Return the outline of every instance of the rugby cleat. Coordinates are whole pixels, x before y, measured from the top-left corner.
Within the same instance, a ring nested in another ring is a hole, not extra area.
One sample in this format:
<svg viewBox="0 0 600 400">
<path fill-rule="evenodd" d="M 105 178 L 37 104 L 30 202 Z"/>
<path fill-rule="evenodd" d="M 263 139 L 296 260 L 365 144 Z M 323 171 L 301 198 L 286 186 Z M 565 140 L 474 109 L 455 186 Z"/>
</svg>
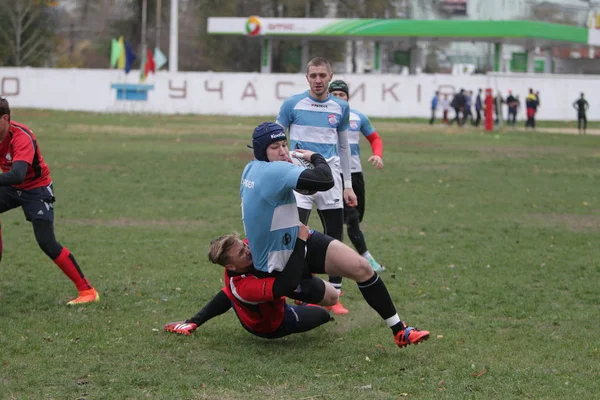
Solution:
<svg viewBox="0 0 600 400">
<path fill-rule="evenodd" d="M 79 291 L 79 296 L 76 298 L 68 302 L 67 305 L 75 305 L 101 301 L 100 300 L 100 297 L 97 291 L 93 288 L 90 289 Z"/>
<path fill-rule="evenodd" d="M 332 312 L 337 315 L 341 315 L 348 314 L 349 312 L 349 310 L 344 307 L 339 300 L 337 303 L 332 306 L 327 306 L 326 309 Z"/>
<path fill-rule="evenodd" d="M 294 300 L 294 304 L 297 306 L 312 307 L 321 307 L 320 305 L 306 302 L 304 301 L 298 300 Z"/>
<path fill-rule="evenodd" d="M 184 335 L 190 335 L 197 329 L 198 325 L 194 323 L 190 323 L 183 321 L 181 322 L 174 322 L 164 325 L 163 329 L 166 331 Z"/>
<path fill-rule="evenodd" d="M 385 271 L 385 267 L 381 265 L 370 255 L 369 255 L 365 257 L 367 261 L 368 261 L 372 269 L 377 272 L 381 272 Z"/>
<path fill-rule="evenodd" d="M 406 327 L 396 334 L 394 338 L 396 344 L 401 348 L 405 347 L 411 344 L 417 344 L 429 339 L 430 333 L 429 331 L 419 330 L 413 327 Z"/>
</svg>

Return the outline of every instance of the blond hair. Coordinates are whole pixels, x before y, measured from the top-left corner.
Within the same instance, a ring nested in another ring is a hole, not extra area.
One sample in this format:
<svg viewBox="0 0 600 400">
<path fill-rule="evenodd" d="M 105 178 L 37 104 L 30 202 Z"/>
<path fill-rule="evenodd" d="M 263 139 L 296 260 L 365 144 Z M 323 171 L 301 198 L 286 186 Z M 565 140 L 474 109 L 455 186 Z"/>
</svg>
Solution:
<svg viewBox="0 0 600 400">
<path fill-rule="evenodd" d="M 306 69 L 306 73 L 308 74 L 309 68 L 312 66 L 316 67 L 321 66 L 326 66 L 327 70 L 327 71 L 330 75 L 332 72 L 332 68 L 329 62 L 325 58 L 319 57 L 315 57 L 308 62 Z"/>
<path fill-rule="evenodd" d="M 239 234 L 237 232 L 233 232 L 233 233 L 226 235 L 221 236 L 211 241 L 208 253 L 208 258 L 212 263 L 217 264 L 224 266 L 228 263 L 229 259 L 228 252 L 233 246 L 239 238 Z"/>
</svg>

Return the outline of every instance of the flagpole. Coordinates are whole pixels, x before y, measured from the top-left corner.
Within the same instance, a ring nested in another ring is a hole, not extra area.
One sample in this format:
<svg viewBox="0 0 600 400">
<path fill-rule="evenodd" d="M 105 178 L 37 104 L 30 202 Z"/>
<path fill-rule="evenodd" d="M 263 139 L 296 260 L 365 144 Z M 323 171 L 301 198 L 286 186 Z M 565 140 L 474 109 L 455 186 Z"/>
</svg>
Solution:
<svg viewBox="0 0 600 400">
<path fill-rule="evenodd" d="M 141 51 L 140 55 L 142 55 L 146 54 L 146 50 L 147 18 L 147 0 L 143 0 L 142 5 L 142 13 L 141 36 Z M 140 69 L 141 68 L 145 67 L 142 65 L 140 65 Z M 142 58 L 144 57 L 140 57 L 140 61 Z"/>
<path fill-rule="evenodd" d="M 162 2 L 161 0 L 157 0 L 156 5 L 156 30 L 155 47 L 160 47 L 161 26 L 161 18 Z"/>
<path fill-rule="evenodd" d="M 169 52 L 169 72 L 178 72 L 178 4 L 179 0 L 171 0 L 170 19 L 170 29 Z"/>
</svg>

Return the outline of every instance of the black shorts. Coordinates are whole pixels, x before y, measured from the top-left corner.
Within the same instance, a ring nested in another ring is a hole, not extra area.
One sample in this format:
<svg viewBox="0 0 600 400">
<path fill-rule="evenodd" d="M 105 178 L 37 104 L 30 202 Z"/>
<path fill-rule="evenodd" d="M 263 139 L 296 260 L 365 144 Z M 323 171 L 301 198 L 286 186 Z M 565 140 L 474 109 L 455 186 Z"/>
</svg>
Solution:
<svg viewBox="0 0 600 400">
<path fill-rule="evenodd" d="M 308 277 L 303 278 L 296 290 L 292 293 L 286 296 L 287 297 L 304 302 L 312 304 L 316 304 L 320 303 L 323 299 L 325 295 L 325 289 L 326 291 L 325 282 L 321 279 L 314 276 L 309 272 Z"/>
<path fill-rule="evenodd" d="M 328 246 L 335 239 L 317 231 L 311 230 L 311 234 L 306 243 L 306 255 L 305 259 L 308 270 L 312 273 L 325 274 L 325 263 Z"/>
<path fill-rule="evenodd" d="M 348 207 L 344 201 L 344 210 L 345 220 L 347 224 L 348 217 L 352 215 L 351 209 L 353 208 L 358 211 L 359 222 L 362 222 L 364 216 L 365 210 L 366 195 L 364 179 L 362 172 L 351 173 L 352 184 L 355 195 L 356 194 L 358 203 L 357 207 Z"/>
<path fill-rule="evenodd" d="M 54 212 L 53 205 L 55 200 L 52 183 L 51 185 L 34 188 L 29 190 L 17 189 L 12 186 L 0 186 L 0 213 L 19 207 L 22 207 L 25 217 L 27 221 L 38 220 L 43 220 L 54 221 Z"/>
<path fill-rule="evenodd" d="M 320 232 L 311 230 L 311 235 L 308 239 L 306 245 L 305 266 L 303 272 L 302 280 L 296 290 L 287 296 L 291 298 L 312 304 L 317 304 L 321 302 L 325 295 L 326 287 L 324 281 L 312 274 L 325 274 L 325 263 L 328 246 L 334 239 Z"/>
<path fill-rule="evenodd" d="M 331 320 L 329 312 L 323 308 L 319 307 L 301 306 L 294 306 L 286 304 L 284 317 L 281 325 L 276 331 L 268 333 L 255 332 L 242 325 L 246 330 L 256 336 L 268 339 L 275 339 L 287 336 L 292 334 L 304 332 L 311 330 Z"/>
<path fill-rule="evenodd" d="M 306 250 L 305 263 L 301 281 L 296 290 L 292 293 L 286 294 L 287 297 L 309 303 L 314 304 L 320 303 L 324 297 L 326 288 L 323 280 L 312 275 L 315 274 L 325 274 L 325 263 L 328 246 L 334 239 L 322 233 L 312 230 L 306 244 Z M 259 277 L 276 276 L 281 272 L 266 273 L 268 272 L 255 271 L 254 275 Z"/>
</svg>

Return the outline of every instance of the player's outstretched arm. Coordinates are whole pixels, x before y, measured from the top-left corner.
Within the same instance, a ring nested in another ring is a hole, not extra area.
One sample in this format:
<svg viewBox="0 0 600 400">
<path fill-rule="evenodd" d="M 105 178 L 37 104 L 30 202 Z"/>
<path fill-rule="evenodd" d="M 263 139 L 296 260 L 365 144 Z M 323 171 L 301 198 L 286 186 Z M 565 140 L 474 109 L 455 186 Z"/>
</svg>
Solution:
<svg viewBox="0 0 600 400">
<path fill-rule="evenodd" d="M 221 290 L 195 315 L 191 318 L 180 322 L 173 322 L 165 325 L 163 330 L 185 335 L 190 335 L 200 326 L 211 319 L 220 315 L 228 311 L 231 307 L 231 302 L 223 290 Z"/>
<path fill-rule="evenodd" d="M 296 189 L 312 191 L 326 191 L 334 187 L 334 181 L 331 169 L 322 155 L 313 152 L 310 156 L 310 160 L 314 167 L 313 169 L 307 169 L 302 172 L 299 177 Z M 297 152 L 308 152 L 305 150 L 294 150 Z"/>
<path fill-rule="evenodd" d="M 28 164 L 26 161 L 19 161 L 14 162 L 10 171 L 0 175 L 0 186 L 17 185 L 23 183 L 27 172 Z"/>
</svg>

